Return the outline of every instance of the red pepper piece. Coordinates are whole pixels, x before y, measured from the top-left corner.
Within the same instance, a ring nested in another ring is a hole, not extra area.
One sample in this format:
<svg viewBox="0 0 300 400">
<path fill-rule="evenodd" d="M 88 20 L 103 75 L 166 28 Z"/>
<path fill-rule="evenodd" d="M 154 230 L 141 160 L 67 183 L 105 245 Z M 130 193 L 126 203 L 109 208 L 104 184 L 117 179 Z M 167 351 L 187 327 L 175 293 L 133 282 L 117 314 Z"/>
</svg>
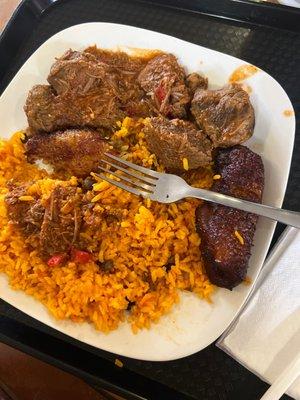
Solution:
<svg viewBox="0 0 300 400">
<path fill-rule="evenodd" d="M 57 254 L 50 257 L 51 258 L 47 261 L 47 265 L 51 267 L 57 266 L 63 263 L 66 257 L 66 255 L 64 254 Z"/>
<path fill-rule="evenodd" d="M 88 262 L 92 259 L 92 255 L 88 252 L 74 248 L 72 248 L 71 253 L 72 259 L 74 262 L 81 263 L 83 264 Z"/>
<path fill-rule="evenodd" d="M 161 85 L 159 85 L 155 90 L 155 95 L 159 101 L 161 103 L 162 103 L 166 96 L 166 92 L 165 88 Z"/>
</svg>

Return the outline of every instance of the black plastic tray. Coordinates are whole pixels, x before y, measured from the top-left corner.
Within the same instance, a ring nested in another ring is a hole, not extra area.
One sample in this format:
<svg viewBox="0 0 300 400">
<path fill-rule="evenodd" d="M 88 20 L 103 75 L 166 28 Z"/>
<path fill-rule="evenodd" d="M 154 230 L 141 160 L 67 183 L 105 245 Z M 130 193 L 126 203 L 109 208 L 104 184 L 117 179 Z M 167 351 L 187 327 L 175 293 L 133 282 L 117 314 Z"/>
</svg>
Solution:
<svg viewBox="0 0 300 400">
<path fill-rule="evenodd" d="M 57 32 L 74 24 L 92 21 L 104 21 L 132 25 L 165 33 L 239 57 L 264 69 L 280 82 L 292 101 L 297 115 L 300 111 L 299 75 L 300 55 L 300 11 L 293 8 L 241 1 L 221 0 L 149 0 L 59 0 L 55 2 L 50 0 L 24 0 L 15 12 L 0 39 L 0 94 L 24 62 L 40 44 Z M 95 386 L 108 388 L 129 398 L 166 399 L 191 399 L 254 400 L 259 398 L 268 386 L 213 345 L 198 353 L 180 360 L 165 363 L 145 362 L 119 357 L 125 365 L 122 369 L 114 365 L 115 355 L 99 350 L 70 338 L 40 323 L 0 300 L 0 340 L 79 376 Z M 300 199 L 300 135 L 298 118 L 296 138 L 291 172 L 284 206 L 299 211 Z M 283 227 L 279 226 L 274 237 L 277 238 Z"/>
</svg>

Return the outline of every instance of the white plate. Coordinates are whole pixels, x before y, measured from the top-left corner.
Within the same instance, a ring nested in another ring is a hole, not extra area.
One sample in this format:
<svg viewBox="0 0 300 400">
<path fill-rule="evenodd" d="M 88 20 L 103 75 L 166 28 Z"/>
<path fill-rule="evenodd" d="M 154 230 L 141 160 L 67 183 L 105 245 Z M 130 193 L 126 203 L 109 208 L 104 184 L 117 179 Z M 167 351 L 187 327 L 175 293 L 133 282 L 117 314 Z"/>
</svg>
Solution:
<svg viewBox="0 0 300 400">
<path fill-rule="evenodd" d="M 128 324 L 124 323 L 115 331 L 109 334 L 103 334 L 97 331 L 88 323 L 79 324 L 68 321 L 55 321 L 42 304 L 22 292 L 11 290 L 3 273 L 0 277 L 0 290 L 1 298 L 22 311 L 42 322 L 74 338 L 99 348 L 133 358 L 164 361 L 187 356 L 204 348 L 217 339 L 230 323 L 243 304 L 252 287 L 242 284 L 232 291 L 218 289 L 213 298 L 213 304 L 209 304 L 190 293 L 182 292 L 180 305 L 174 307 L 172 312 L 163 318 L 149 330 L 144 330 L 134 336 Z M 198 71 L 207 75 L 213 86 L 221 86 L 227 83 L 229 75 L 239 66 L 246 63 L 242 60 L 162 34 L 133 27 L 107 23 L 88 23 L 71 27 L 53 36 L 36 51 L 23 66 L 0 98 L 1 136 L 8 138 L 15 131 L 26 127 L 26 119 L 22 109 L 28 92 L 34 84 L 44 83 L 55 57 L 60 56 L 67 48 L 81 49 L 94 44 L 106 48 L 114 48 L 118 46 L 158 49 L 175 54 L 188 71 Z M 294 140 L 295 122 L 294 117 L 284 117 L 283 110 L 292 110 L 291 102 L 282 87 L 267 73 L 260 71 L 247 80 L 247 84 L 252 87 L 251 100 L 255 108 L 256 120 L 254 136 L 246 144 L 263 157 L 266 179 L 264 197 L 264 203 L 281 207 L 288 178 Z M 263 264 L 275 226 L 273 222 L 261 218 L 258 225 L 248 274 L 254 282 Z"/>
</svg>

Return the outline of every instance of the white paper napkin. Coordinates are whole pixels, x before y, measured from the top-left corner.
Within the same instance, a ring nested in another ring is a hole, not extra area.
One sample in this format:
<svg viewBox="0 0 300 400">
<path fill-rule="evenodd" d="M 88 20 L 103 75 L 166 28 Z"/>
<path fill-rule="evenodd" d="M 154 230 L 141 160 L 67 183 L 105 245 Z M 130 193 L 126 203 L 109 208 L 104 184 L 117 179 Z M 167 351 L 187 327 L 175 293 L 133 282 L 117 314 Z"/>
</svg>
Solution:
<svg viewBox="0 0 300 400">
<path fill-rule="evenodd" d="M 220 338 L 217 345 L 263 380 L 271 384 L 295 358 L 300 352 L 300 230 L 293 228 L 287 228 L 269 257 L 259 278 L 252 295 L 238 318 Z M 298 400 L 300 400 L 300 378 L 299 376 L 286 393 Z"/>
<path fill-rule="evenodd" d="M 294 7 L 296 7 L 300 8 L 300 0 L 279 0 L 279 3 L 283 5 Z"/>
</svg>

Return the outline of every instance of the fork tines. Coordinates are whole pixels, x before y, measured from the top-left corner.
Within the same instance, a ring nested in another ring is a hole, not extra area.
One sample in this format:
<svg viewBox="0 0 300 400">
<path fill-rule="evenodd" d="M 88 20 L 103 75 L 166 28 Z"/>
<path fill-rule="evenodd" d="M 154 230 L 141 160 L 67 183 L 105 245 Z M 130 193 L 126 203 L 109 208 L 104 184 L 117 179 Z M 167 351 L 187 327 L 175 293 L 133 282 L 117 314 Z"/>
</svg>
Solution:
<svg viewBox="0 0 300 400">
<path fill-rule="evenodd" d="M 134 164 L 108 153 L 104 153 L 105 158 L 101 158 L 99 170 L 103 172 L 96 175 L 102 179 L 133 194 L 140 195 L 147 197 L 153 193 L 158 179 L 158 173 L 143 167 Z"/>
</svg>

